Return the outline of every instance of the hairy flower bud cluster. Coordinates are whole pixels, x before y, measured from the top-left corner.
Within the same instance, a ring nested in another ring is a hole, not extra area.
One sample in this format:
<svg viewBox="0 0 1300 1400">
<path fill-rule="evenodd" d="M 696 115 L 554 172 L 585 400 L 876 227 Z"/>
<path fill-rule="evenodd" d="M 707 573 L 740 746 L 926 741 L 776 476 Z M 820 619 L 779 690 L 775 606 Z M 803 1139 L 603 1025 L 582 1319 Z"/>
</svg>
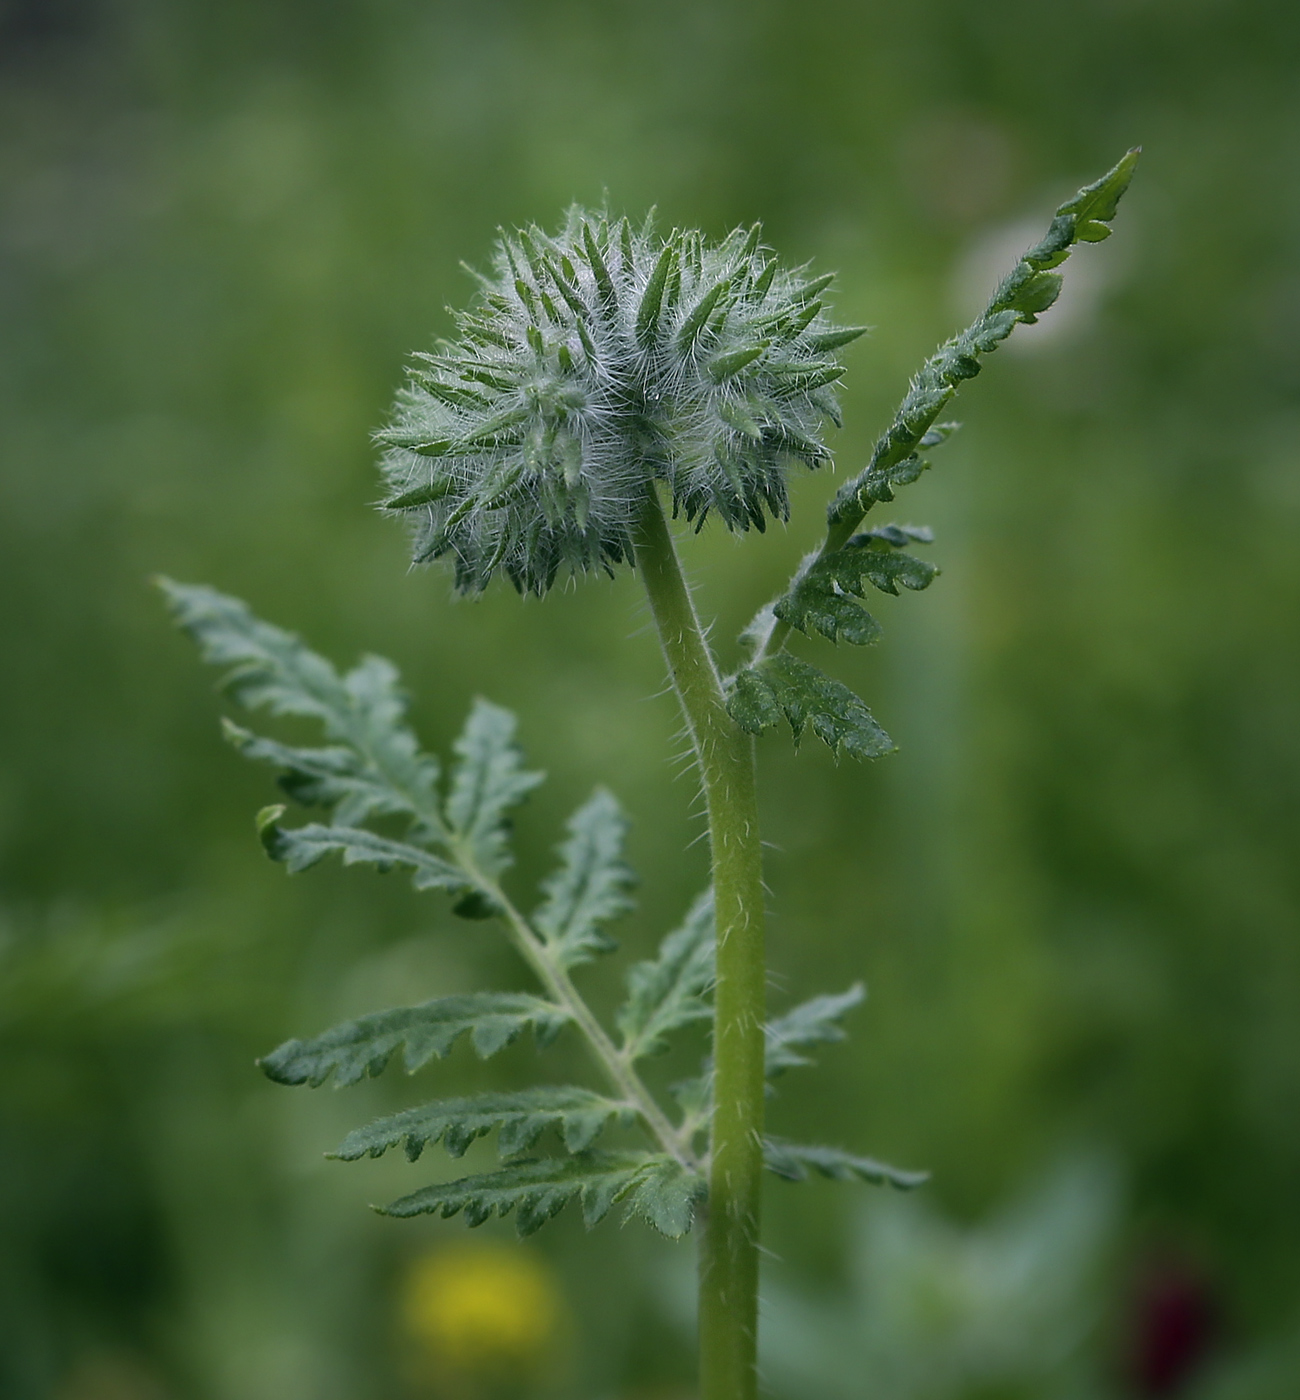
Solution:
<svg viewBox="0 0 1300 1400">
<path fill-rule="evenodd" d="M 780 268 L 759 242 L 759 228 L 737 230 L 715 246 L 693 231 L 668 234 L 575 209 L 554 238 L 534 227 L 499 240 L 493 275 L 480 277 L 481 297 L 473 308 L 457 315 L 459 338 L 419 357 L 389 425 L 377 435 L 387 449 L 382 466 L 390 494 L 382 506 L 414 523 L 416 562 L 451 555 L 461 591 L 480 591 L 500 568 L 520 591 L 546 592 L 561 569 L 578 572 L 632 562 L 632 534 L 647 490 L 656 479 L 667 484 L 675 510 L 701 526 L 711 510 L 738 532 L 788 515 L 787 472 L 791 462 L 815 468 L 829 456 L 819 437 L 824 419 L 839 421 L 833 386 L 843 371 L 833 352 L 863 332 L 830 324 L 821 299 L 831 279 Z"/>
</svg>

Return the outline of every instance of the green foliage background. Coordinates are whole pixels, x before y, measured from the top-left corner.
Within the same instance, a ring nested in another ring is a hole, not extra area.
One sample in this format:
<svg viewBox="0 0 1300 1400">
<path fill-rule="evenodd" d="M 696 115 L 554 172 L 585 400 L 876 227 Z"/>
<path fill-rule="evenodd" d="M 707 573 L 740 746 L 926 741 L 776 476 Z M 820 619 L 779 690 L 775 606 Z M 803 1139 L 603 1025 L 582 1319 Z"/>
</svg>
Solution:
<svg viewBox="0 0 1300 1400">
<path fill-rule="evenodd" d="M 636 818 L 629 855 L 645 878 L 627 950 L 643 957 L 703 883 L 691 782 L 674 777 L 677 722 L 633 579 L 586 583 L 536 603 L 495 588 L 479 603 L 452 602 L 441 570 L 407 574 L 401 532 L 377 516 L 372 444 L 405 361 L 470 293 L 458 259 L 483 260 L 499 223 L 553 222 L 572 198 L 721 232 L 756 217 L 783 258 L 841 270 L 836 317 L 878 329 L 848 350 L 840 470 L 857 469 L 915 365 L 955 328 L 1061 200 L 1139 141 L 1146 155 L 1109 243 L 1070 262 L 1085 292 L 999 355 L 958 404 L 966 426 L 898 509 L 935 526 L 942 579 L 923 596 L 882 601 L 883 645 L 832 663 L 866 697 L 902 752 L 869 768 L 762 739 L 777 999 L 868 981 L 853 1039 L 771 1109 L 774 1128 L 933 1169 L 932 1203 L 973 1219 L 1071 1145 L 1108 1149 L 1128 1181 L 1103 1343 L 1120 1373 L 1129 1264 L 1153 1247 L 1184 1250 L 1214 1281 L 1224 1348 L 1244 1353 L 1296 1328 L 1300 1300 L 1300 368 L 1300 10 L 1279 0 L 1086 0 L 1078 5 L 600 2 L 13 0 L 0 10 L 0 657 L 0 1054 L 0 1394 L 71 1397 L 87 1355 L 131 1354 L 174 1395 L 252 1400 L 399 1395 L 393 1295 L 401 1261 L 461 1226 L 375 1220 L 363 1205 L 413 1184 L 403 1163 L 345 1167 L 319 1160 L 347 1127 L 394 1102 L 383 1084 L 312 1095 L 263 1083 L 250 1062 L 284 1038 L 393 1001 L 525 980 L 485 926 L 458 921 L 396 882 L 331 869 L 292 883 L 259 853 L 250 822 L 269 785 L 220 743 L 210 676 L 166 623 L 146 576 L 211 581 L 345 663 L 372 649 L 401 664 L 426 744 L 444 752 L 474 693 L 517 709 L 530 758 L 553 775 L 519 820 L 520 883 L 540 879 L 564 814 L 603 780 Z M 592 1395 L 684 1383 L 689 1358 L 653 1301 L 661 1248 L 635 1230 L 590 1237 L 568 1220 L 548 1244 L 582 1324 L 565 1394 Z M 817 537 L 831 480 L 800 482 L 790 529 L 738 541 L 712 528 L 689 545 L 689 563 L 725 640 Z M 771 1187 L 769 1243 L 799 1277 L 837 1277 L 846 1187 Z M 518 1046 L 487 1067 L 453 1057 L 456 1090 L 509 1083 Z"/>
</svg>

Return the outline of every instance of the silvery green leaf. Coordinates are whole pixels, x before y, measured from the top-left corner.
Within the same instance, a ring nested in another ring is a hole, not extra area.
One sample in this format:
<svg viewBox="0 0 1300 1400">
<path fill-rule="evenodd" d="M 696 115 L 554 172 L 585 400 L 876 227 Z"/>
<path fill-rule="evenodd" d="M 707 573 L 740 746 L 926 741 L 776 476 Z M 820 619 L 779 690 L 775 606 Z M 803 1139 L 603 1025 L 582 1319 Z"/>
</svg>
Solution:
<svg viewBox="0 0 1300 1400">
<path fill-rule="evenodd" d="M 677 1239 L 691 1228 L 696 1204 L 704 1195 L 704 1180 L 667 1155 L 640 1153 L 612 1153 L 592 1151 L 562 1158 L 517 1161 L 491 1172 L 475 1175 L 453 1182 L 425 1187 L 380 1209 L 380 1213 L 398 1217 L 435 1213 L 447 1218 L 463 1212 L 469 1226 L 478 1226 L 494 1214 L 504 1217 L 514 1210 L 519 1234 L 530 1235 L 576 1198 L 581 1201 L 584 1219 L 589 1228 L 604 1218 L 616 1203 L 626 1202 L 626 1216 L 643 1218 L 668 1237 Z"/>
<path fill-rule="evenodd" d="M 766 1074 L 772 1078 L 789 1068 L 809 1065 L 815 1062 L 798 1052 L 810 1046 L 844 1041 L 845 1033 L 839 1022 L 846 1013 L 865 999 L 865 987 L 858 982 L 843 993 L 812 998 L 772 1021 L 765 1027 L 766 1045 Z"/>
<path fill-rule="evenodd" d="M 567 1011 L 552 1002 L 524 993 L 485 992 L 437 998 L 417 1005 L 376 1012 L 345 1022 L 307 1040 L 291 1039 L 258 1062 L 268 1077 L 281 1084 L 319 1086 L 332 1075 L 340 1088 L 380 1074 L 398 1049 L 402 1049 L 405 1070 L 411 1074 L 433 1059 L 445 1057 L 459 1038 L 468 1033 L 478 1056 L 486 1058 L 511 1043 L 531 1025 L 539 1045 L 548 1045 L 569 1018 Z"/>
<path fill-rule="evenodd" d="M 616 947 L 603 926 L 633 907 L 628 893 L 636 878 L 621 856 L 628 823 L 615 798 L 606 789 L 599 789 L 567 822 L 569 837 L 559 848 L 563 863 L 543 884 L 544 901 L 533 916 L 533 923 L 562 966 L 571 966 L 589 960 L 594 954 L 609 951 Z"/>
<path fill-rule="evenodd" d="M 711 889 L 698 897 L 680 928 L 665 936 L 656 958 L 636 964 L 627 972 L 628 998 L 617 1014 L 617 1026 L 623 1037 L 623 1054 L 630 1062 L 666 1049 L 666 1036 L 678 1027 L 711 1017 L 712 1009 L 707 997 L 714 982 L 714 910 Z"/>
<path fill-rule="evenodd" d="M 500 873 L 509 863 L 507 813 L 543 780 L 545 775 L 524 769 L 522 752 L 515 741 L 516 719 L 511 712 L 480 698 L 474 704 L 463 731 L 453 745 L 459 759 L 452 772 L 451 788 L 446 805 L 446 822 L 456 837 L 467 845 L 479 870 L 488 876 Z"/>
<path fill-rule="evenodd" d="M 499 1128 L 498 1149 L 502 1157 L 514 1156 L 533 1147 L 547 1127 L 556 1127 L 569 1153 L 584 1152 L 611 1121 L 631 1122 L 635 1112 L 631 1106 L 580 1087 L 541 1086 L 514 1092 L 498 1092 L 442 1100 L 391 1115 L 349 1133 L 334 1156 L 346 1161 L 379 1156 L 389 1149 L 402 1144 L 409 1160 L 417 1160 L 426 1145 L 441 1142 L 451 1157 L 461 1157 L 474 1141 Z"/>
</svg>

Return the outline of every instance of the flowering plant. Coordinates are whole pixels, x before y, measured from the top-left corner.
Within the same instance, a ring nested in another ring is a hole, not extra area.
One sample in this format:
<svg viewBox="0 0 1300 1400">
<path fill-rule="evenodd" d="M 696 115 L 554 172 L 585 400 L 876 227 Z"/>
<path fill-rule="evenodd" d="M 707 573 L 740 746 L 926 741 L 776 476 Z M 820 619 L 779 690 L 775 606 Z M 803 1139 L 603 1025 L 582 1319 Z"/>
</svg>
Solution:
<svg viewBox="0 0 1300 1400">
<path fill-rule="evenodd" d="M 455 1157 L 494 1130 L 503 1162 L 498 1169 L 423 1187 L 384 1208 L 389 1215 L 463 1214 L 471 1225 L 511 1212 L 526 1234 L 576 1199 L 592 1225 L 619 1204 L 674 1238 L 701 1219 L 700 1350 L 702 1400 L 752 1400 L 755 1384 L 760 1185 L 764 1168 L 793 1181 L 813 1174 L 911 1187 L 925 1178 L 836 1148 L 792 1144 L 764 1135 L 764 1099 L 771 1077 L 807 1062 L 808 1047 L 842 1038 L 841 1017 L 863 998 L 859 985 L 768 1019 L 754 735 L 783 721 L 857 757 L 879 757 L 893 743 L 849 687 L 784 649 L 790 630 L 865 645 L 881 634 L 862 601 L 867 587 L 924 589 L 938 571 L 911 551 L 930 532 L 893 524 L 861 529 L 866 514 L 917 478 L 954 425 L 937 419 L 957 389 L 1020 323 L 1032 322 L 1057 299 L 1061 265 L 1076 243 L 1104 240 L 1138 156 L 1133 153 L 1060 208 L 1047 233 L 1000 282 L 983 314 L 926 361 L 864 468 L 841 486 L 828 507 L 825 540 L 745 631 L 749 661 L 732 677 L 721 675 L 679 565 L 666 508 L 701 527 L 711 511 L 738 532 L 788 514 L 787 470 L 827 462 L 822 424 L 838 420 L 836 350 L 862 332 L 830 323 L 822 299 L 831 279 L 781 269 L 751 228 L 718 243 L 574 210 L 553 238 L 534 228 L 503 239 L 477 305 L 458 319 L 459 339 L 418 360 L 382 440 L 388 511 L 411 521 L 417 561 L 450 557 L 459 589 L 478 593 L 499 570 L 521 590 L 545 594 L 560 572 L 633 566 L 641 578 L 693 749 L 708 814 L 712 881 L 652 959 L 632 966 L 613 1035 L 594 1016 L 571 974 L 613 946 L 606 927 L 629 907 L 632 876 L 621 855 L 626 822 L 614 797 L 601 788 L 570 818 L 558 864 L 530 914 L 507 891 L 508 814 L 541 779 L 525 767 L 510 713 L 480 700 L 457 741 L 449 781 L 409 728 L 395 668 L 372 656 L 344 675 L 298 640 L 212 589 L 162 582 L 178 619 L 212 662 L 230 667 L 227 689 L 240 705 L 319 720 L 328 743 L 297 748 L 226 722 L 226 735 L 244 755 L 274 765 L 290 799 L 329 811 L 329 821 L 289 827 L 279 804 L 257 818 L 265 851 L 295 873 L 327 857 L 411 871 L 417 889 L 446 891 L 461 916 L 496 919 L 538 981 L 539 994 L 479 992 L 374 1013 L 272 1051 L 261 1065 L 280 1084 L 348 1084 L 381 1072 L 400 1049 L 408 1072 L 444 1055 L 463 1034 L 487 1057 L 530 1028 L 541 1046 L 566 1030 L 584 1039 L 603 1086 L 553 1085 L 433 1101 L 353 1131 L 335 1154 L 349 1160 L 403 1146 L 412 1162 L 438 1141 Z M 711 1021 L 712 1052 L 669 1110 L 647 1089 L 638 1065 L 682 1025 Z M 595 1142 L 620 1124 L 641 1131 L 645 1145 L 601 1149 Z M 401 838 L 374 827 L 377 817 L 406 823 Z"/>
</svg>

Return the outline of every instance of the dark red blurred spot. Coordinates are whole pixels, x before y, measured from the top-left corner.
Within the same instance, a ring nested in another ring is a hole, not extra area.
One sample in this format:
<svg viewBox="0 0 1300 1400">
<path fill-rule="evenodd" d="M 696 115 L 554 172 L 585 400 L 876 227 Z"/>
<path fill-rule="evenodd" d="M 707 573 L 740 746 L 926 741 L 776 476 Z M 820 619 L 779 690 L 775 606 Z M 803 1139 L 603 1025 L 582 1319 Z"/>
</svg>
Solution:
<svg viewBox="0 0 1300 1400">
<path fill-rule="evenodd" d="M 1200 1368 L 1209 1351 L 1215 1327 L 1215 1311 L 1212 1293 L 1202 1272 L 1185 1262 L 1165 1260 L 1147 1270 L 1137 1293 L 1135 1344 L 1133 1362 L 1138 1393 L 1146 1397 L 1178 1396 Z"/>
</svg>

